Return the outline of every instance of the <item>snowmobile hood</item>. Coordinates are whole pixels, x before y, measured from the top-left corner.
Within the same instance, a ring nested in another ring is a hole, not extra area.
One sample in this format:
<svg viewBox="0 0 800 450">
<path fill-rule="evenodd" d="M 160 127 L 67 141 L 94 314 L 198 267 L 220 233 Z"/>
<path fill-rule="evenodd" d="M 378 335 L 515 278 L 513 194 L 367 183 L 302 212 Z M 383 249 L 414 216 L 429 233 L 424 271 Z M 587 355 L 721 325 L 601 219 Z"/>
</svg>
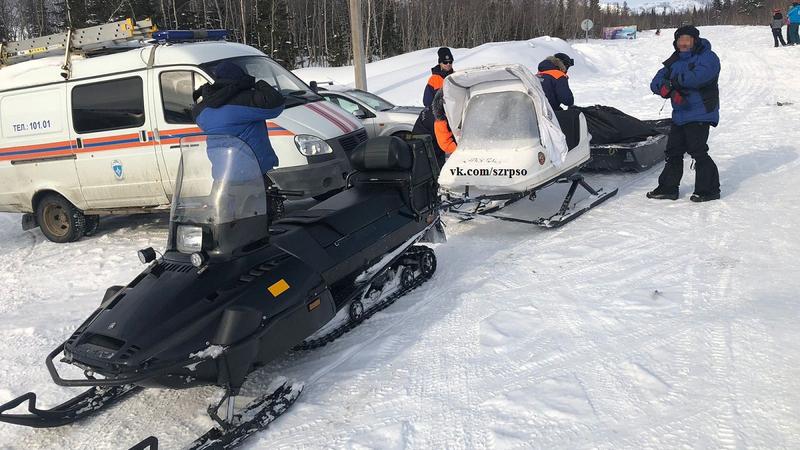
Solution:
<svg viewBox="0 0 800 450">
<path fill-rule="evenodd" d="M 305 295 L 307 291 L 322 282 L 320 276 L 313 270 L 274 246 L 268 246 L 248 256 L 210 266 L 200 274 L 194 266 L 164 260 L 152 265 L 113 297 L 105 302 L 65 343 L 65 352 L 72 362 L 107 376 L 123 376 L 187 364 L 211 345 L 229 345 L 218 341 L 223 316 L 226 310 L 233 308 L 245 308 L 253 310 L 251 316 L 266 321 L 295 306 L 291 300 L 295 292 Z M 282 298 L 271 294 L 270 287 L 276 284 L 290 286 Z M 266 297 L 279 298 L 283 301 L 269 301 Z M 207 354 L 211 358 L 219 355 Z"/>
</svg>

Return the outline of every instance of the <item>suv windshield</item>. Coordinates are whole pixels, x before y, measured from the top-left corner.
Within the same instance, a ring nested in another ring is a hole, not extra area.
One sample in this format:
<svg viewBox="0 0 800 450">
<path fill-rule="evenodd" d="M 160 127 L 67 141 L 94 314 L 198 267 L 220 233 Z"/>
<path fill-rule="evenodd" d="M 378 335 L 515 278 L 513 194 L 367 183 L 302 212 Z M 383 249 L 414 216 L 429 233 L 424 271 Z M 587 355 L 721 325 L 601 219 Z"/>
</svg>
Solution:
<svg viewBox="0 0 800 450">
<path fill-rule="evenodd" d="M 347 93 L 360 100 L 368 105 L 372 108 L 378 111 L 387 111 L 395 107 L 393 104 L 371 93 L 361 90 L 352 90 L 347 92 Z"/>
<path fill-rule="evenodd" d="M 229 61 L 239 66 L 248 74 L 254 77 L 257 81 L 262 80 L 270 84 L 286 97 L 286 108 L 312 102 L 322 100 L 322 97 L 315 93 L 296 76 L 266 56 L 245 56 L 225 59 L 203 64 L 201 68 L 213 76 L 215 67 L 223 61 Z"/>
</svg>

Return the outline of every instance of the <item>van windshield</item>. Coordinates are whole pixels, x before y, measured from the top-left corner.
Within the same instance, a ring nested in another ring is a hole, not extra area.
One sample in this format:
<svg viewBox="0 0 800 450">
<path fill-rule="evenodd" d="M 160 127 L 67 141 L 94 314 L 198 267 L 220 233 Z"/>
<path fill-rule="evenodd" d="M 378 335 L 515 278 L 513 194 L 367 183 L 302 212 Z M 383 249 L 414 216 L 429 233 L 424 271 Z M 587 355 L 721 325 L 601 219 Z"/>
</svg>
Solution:
<svg viewBox="0 0 800 450">
<path fill-rule="evenodd" d="M 254 77 L 257 81 L 262 80 L 270 84 L 286 97 L 286 108 L 322 100 L 322 97 L 315 93 L 295 75 L 267 57 L 261 56 L 244 56 L 224 59 L 202 64 L 201 68 L 213 76 L 215 67 L 223 61 L 229 61 L 239 66 L 248 74 Z"/>
</svg>

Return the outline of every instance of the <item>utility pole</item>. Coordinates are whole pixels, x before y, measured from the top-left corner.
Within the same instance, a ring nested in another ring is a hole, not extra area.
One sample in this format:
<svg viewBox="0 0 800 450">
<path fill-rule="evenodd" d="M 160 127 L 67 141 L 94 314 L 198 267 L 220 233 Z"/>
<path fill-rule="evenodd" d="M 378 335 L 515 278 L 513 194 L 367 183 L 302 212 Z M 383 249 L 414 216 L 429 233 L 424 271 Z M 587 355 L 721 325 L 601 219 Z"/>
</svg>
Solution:
<svg viewBox="0 0 800 450">
<path fill-rule="evenodd" d="M 353 54 L 355 77 L 355 87 L 358 89 L 367 90 L 363 32 L 363 26 L 361 12 L 361 0 L 349 0 L 350 12 L 351 38 Z"/>
</svg>

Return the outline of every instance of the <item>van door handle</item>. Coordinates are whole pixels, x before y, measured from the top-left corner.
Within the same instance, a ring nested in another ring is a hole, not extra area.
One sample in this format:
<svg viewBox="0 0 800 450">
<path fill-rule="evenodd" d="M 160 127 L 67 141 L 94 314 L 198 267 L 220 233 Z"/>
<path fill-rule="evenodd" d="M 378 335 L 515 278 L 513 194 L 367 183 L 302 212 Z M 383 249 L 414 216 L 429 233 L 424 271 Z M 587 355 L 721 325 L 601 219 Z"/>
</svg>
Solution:
<svg viewBox="0 0 800 450">
<path fill-rule="evenodd" d="M 143 142 L 147 142 L 147 134 L 145 130 L 141 130 L 140 133 L 140 141 Z"/>
<path fill-rule="evenodd" d="M 77 139 L 76 137 L 76 146 L 78 149 L 82 149 L 83 147 L 83 145 L 82 138 L 78 137 Z"/>
</svg>

